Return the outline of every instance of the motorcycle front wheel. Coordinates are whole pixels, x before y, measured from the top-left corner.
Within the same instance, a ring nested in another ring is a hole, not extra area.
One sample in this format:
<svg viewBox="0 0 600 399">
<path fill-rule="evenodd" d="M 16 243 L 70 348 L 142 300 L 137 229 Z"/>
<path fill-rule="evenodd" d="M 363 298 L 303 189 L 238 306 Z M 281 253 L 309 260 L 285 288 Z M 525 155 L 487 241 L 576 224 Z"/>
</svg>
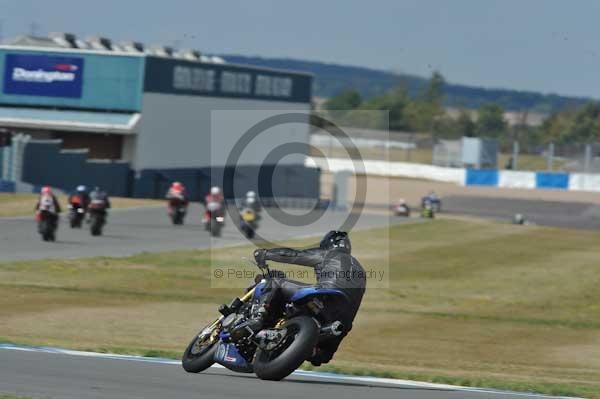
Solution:
<svg viewBox="0 0 600 399">
<path fill-rule="evenodd" d="M 286 330 L 286 335 L 279 346 L 269 351 L 261 349 L 257 350 L 253 364 L 253 368 L 256 375 L 261 379 L 278 381 L 286 377 L 302 365 L 302 363 L 312 355 L 313 350 L 317 344 L 319 334 L 319 330 L 315 322 L 311 317 L 305 316 L 298 316 L 286 321 L 281 328 Z"/>
<path fill-rule="evenodd" d="M 211 219 L 210 226 L 210 231 L 212 236 L 215 237 L 220 237 L 221 235 L 221 229 L 222 227 L 220 223 L 213 219 Z"/>
<path fill-rule="evenodd" d="M 215 363 L 214 358 L 218 345 L 218 340 L 212 342 L 210 336 L 200 340 L 199 333 L 190 343 L 183 354 L 182 363 L 184 370 L 190 373 L 198 373 L 210 367 Z"/>
</svg>

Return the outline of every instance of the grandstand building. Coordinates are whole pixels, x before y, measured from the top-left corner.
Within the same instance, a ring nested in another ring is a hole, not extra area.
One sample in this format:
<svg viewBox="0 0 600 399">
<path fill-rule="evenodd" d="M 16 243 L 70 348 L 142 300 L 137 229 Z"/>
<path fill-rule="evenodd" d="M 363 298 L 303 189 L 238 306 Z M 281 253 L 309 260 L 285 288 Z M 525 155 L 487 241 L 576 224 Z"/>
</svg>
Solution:
<svg viewBox="0 0 600 399">
<path fill-rule="evenodd" d="M 106 185 L 114 194 L 153 197 L 162 196 L 171 180 L 181 180 L 189 186 L 194 197 L 198 198 L 228 166 L 226 160 L 233 146 L 249 127 L 264 118 L 284 112 L 299 111 L 306 113 L 307 123 L 310 108 L 312 76 L 302 73 L 231 64 L 217 57 L 207 57 L 196 51 L 176 51 L 167 47 L 148 49 L 139 43 L 131 42 L 117 45 L 105 38 L 93 38 L 83 41 L 70 34 L 54 34 L 48 38 L 20 37 L 0 47 L 0 132 L 27 134 L 31 139 L 24 152 L 23 180 L 35 184 L 50 184 L 68 189 L 79 183 Z M 236 166 L 236 187 L 243 191 L 256 183 L 257 178 L 272 180 L 261 189 L 266 196 L 274 193 L 271 185 L 276 185 L 282 196 L 314 197 L 318 195 L 318 171 L 305 168 L 302 153 L 282 158 L 277 168 L 264 162 L 268 154 L 281 145 L 292 142 L 309 143 L 309 125 L 296 123 L 274 127 L 255 139 Z M 263 174 L 266 167 L 271 173 Z"/>
</svg>

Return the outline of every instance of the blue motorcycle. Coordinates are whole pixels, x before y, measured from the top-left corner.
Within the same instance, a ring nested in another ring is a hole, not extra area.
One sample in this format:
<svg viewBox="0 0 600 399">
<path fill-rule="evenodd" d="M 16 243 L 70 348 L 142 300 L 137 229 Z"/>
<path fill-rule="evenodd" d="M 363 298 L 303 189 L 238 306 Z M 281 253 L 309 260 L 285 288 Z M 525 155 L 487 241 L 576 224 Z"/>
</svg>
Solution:
<svg viewBox="0 0 600 399">
<path fill-rule="evenodd" d="M 219 309 L 221 316 L 201 331 L 189 344 L 182 357 L 182 366 L 187 372 L 198 373 L 217 363 L 233 371 L 245 373 L 254 373 L 262 380 L 281 380 L 299 368 L 303 362 L 312 359 L 320 342 L 341 335 L 344 331 L 344 325 L 337 319 L 335 309 L 345 305 L 349 299 L 344 293 L 336 289 L 306 287 L 284 296 L 285 299 L 278 310 L 269 310 L 274 314 L 259 332 L 254 333 L 249 328 L 249 335 L 238 336 L 238 332 L 243 324 L 248 322 L 260 306 L 260 300 L 264 289 L 274 275 L 266 265 L 261 268 L 262 273 L 242 298 L 235 298 L 230 305 L 221 305 Z"/>
</svg>

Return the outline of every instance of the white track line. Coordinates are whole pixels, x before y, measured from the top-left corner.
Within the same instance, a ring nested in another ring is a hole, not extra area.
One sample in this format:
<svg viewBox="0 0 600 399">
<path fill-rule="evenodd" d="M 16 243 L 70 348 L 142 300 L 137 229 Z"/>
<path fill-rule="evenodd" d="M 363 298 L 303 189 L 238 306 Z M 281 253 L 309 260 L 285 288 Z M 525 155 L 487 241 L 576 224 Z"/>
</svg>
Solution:
<svg viewBox="0 0 600 399">
<path fill-rule="evenodd" d="M 559 399 L 582 399 L 582 398 L 559 396 L 553 396 L 541 394 L 498 390 L 482 388 L 467 387 L 406 380 L 372 377 L 351 376 L 347 375 L 321 372 L 297 370 L 291 375 L 320 379 L 336 380 L 374 384 L 379 384 L 396 385 L 423 388 L 482 393 L 489 393 L 516 396 L 524 396 L 540 398 Z M 170 359 L 117 354 L 90 352 L 81 351 L 50 347 L 36 347 L 22 346 L 10 344 L 0 344 L 0 350 L 8 350 L 60 354 L 72 356 L 141 362 L 155 364 L 176 365 L 180 366 L 182 361 Z M 216 364 L 212 368 L 224 368 L 223 366 Z"/>
</svg>

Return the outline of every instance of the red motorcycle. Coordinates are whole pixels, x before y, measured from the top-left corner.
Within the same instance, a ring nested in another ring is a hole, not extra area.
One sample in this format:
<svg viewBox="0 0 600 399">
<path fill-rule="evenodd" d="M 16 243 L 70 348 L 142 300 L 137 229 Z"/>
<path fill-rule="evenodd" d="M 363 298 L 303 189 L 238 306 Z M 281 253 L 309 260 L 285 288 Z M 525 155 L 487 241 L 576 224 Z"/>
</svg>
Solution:
<svg viewBox="0 0 600 399">
<path fill-rule="evenodd" d="M 222 202 L 216 201 L 208 201 L 206 204 L 206 210 L 204 222 L 205 224 L 205 230 L 209 231 L 213 237 L 219 237 L 221 234 L 221 230 L 224 225 L 224 207 Z"/>
</svg>

